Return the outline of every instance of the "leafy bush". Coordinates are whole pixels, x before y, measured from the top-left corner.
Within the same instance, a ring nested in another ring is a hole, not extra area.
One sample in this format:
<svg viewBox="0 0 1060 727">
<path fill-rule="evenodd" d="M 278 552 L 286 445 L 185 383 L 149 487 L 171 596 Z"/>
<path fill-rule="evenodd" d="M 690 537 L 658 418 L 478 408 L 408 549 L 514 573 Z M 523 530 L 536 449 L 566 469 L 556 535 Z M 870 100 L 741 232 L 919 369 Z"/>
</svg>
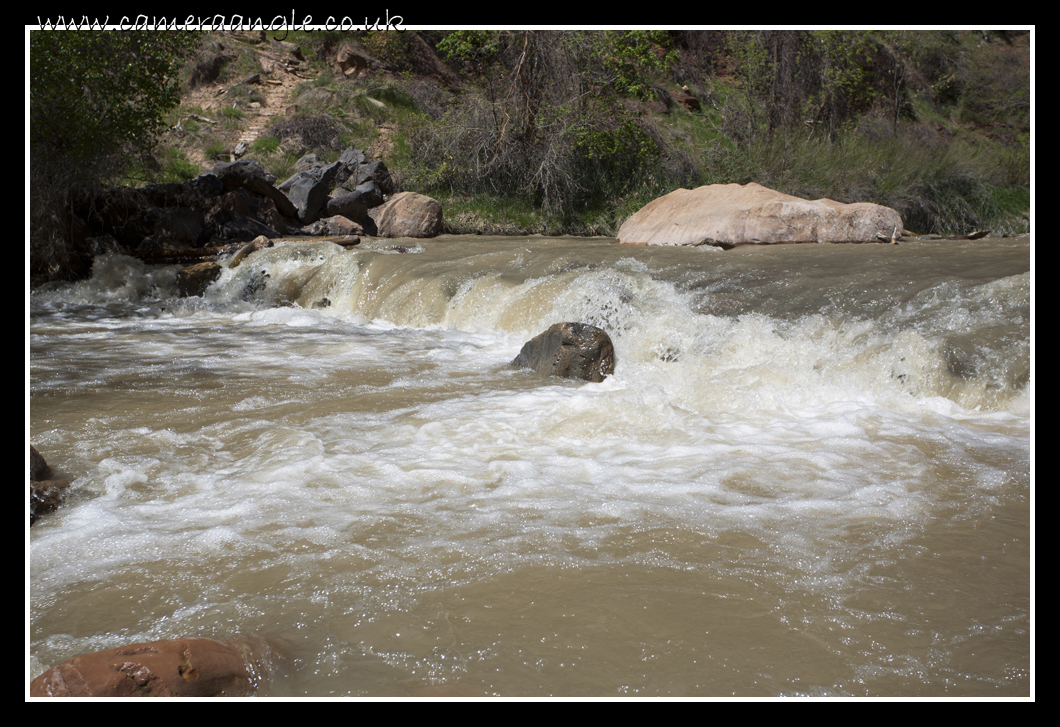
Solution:
<svg viewBox="0 0 1060 727">
<path fill-rule="evenodd" d="M 643 32 L 526 31 L 522 32 L 460 31 L 447 34 L 439 43 L 440 50 L 478 72 L 482 87 L 476 93 L 465 93 L 436 120 L 411 124 L 406 133 L 413 182 L 459 194 L 485 193 L 504 197 L 525 196 L 554 218 L 562 219 L 621 196 L 637 186 L 687 182 L 688 166 L 679 165 L 676 177 L 659 161 L 677 158 L 663 138 L 616 103 L 619 96 L 644 93 L 652 74 L 663 72 L 672 58 L 662 34 Z"/>
<path fill-rule="evenodd" d="M 176 72 L 183 55 L 193 41 L 187 34 L 128 31 L 32 31 L 30 35 L 30 139 L 35 151 L 53 158 L 60 155 L 89 171 L 90 163 L 109 154 L 149 151 L 163 125 L 163 114 L 178 103 L 180 98 Z"/>
<path fill-rule="evenodd" d="M 66 232 L 73 226 L 69 210 L 74 192 L 116 180 L 133 161 L 147 156 L 153 148 L 167 111 L 180 101 L 177 73 L 185 56 L 201 39 L 192 34 L 130 31 L 69 31 L 39 30 L 30 32 L 29 92 L 30 138 L 30 261 L 33 274 L 47 278 L 70 275 L 79 263 Z"/>
</svg>

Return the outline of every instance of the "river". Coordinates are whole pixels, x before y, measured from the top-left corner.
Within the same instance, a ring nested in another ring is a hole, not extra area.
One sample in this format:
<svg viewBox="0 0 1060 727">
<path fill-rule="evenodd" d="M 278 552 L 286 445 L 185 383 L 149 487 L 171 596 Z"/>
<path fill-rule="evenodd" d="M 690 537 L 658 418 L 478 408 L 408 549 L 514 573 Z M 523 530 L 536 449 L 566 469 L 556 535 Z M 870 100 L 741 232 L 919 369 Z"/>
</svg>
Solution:
<svg viewBox="0 0 1060 727">
<path fill-rule="evenodd" d="M 1030 238 L 876 244 L 668 248 L 618 246 L 613 239 L 444 237 L 426 241 L 368 240 L 348 250 L 322 241 L 290 243 L 254 253 L 197 299 L 177 298 L 174 266 L 149 267 L 120 255 L 97 260 L 91 280 L 34 289 L 29 299 L 29 438 L 54 469 L 74 479 L 66 505 L 29 529 L 28 678 L 80 653 L 164 638 L 254 634 L 280 652 L 264 695 L 396 697 L 1026 697 L 1032 693 L 1032 391 Z M 527 339 L 567 319 L 600 325 L 615 341 L 616 373 L 600 384 L 553 379 L 507 366 Z"/>
</svg>

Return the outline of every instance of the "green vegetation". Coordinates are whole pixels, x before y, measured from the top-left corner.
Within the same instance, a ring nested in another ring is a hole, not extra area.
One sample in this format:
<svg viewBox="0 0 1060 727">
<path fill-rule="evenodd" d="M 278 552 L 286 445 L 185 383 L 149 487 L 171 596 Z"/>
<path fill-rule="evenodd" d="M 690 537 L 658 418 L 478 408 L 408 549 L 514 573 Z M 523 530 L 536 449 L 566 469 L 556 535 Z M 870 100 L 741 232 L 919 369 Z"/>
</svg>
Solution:
<svg viewBox="0 0 1060 727">
<path fill-rule="evenodd" d="M 666 34 L 652 31 L 595 32 L 521 31 L 517 32 L 457 31 L 442 35 L 437 46 L 453 63 L 460 64 L 474 83 L 435 118 L 423 117 L 404 128 L 410 165 L 405 175 L 409 181 L 439 195 L 520 198 L 539 210 L 536 228 L 559 232 L 598 226 L 616 200 L 645 189 L 655 191 L 695 181 L 684 154 L 670 146 L 652 125 L 641 121 L 635 108 L 624 106 L 622 100 L 654 97 L 653 79 L 668 72 L 677 58 Z"/>
<path fill-rule="evenodd" d="M 1026 231 L 1029 223 L 1029 66 L 1025 40 L 1020 34 L 937 31 L 690 31 L 660 32 L 457 31 L 432 34 L 438 50 L 465 73 L 463 92 L 438 116 L 424 116 L 405 125 L 404 177 L 411 185 L 451 204 L 478 197 L 493 200 L 474 215 L 494 226 L 579 234 L 613 234 L 624 219 L 646 201 L 680 186 L 754 181 L 796 196 L 875 202 L 898 208 L 909 230 L 924 233 L 965 233 L 987 227 L 996 233 Z M 684 109 L 677 101 L 685 89 L 700 102 L 698 108 Z M 526 208 L 537 211 L 532 221 L 526 221 Z"/>
<path fill-rule="evenodd" d="M 170 146 L 163 151 L 160 163 L 159 178 L 164 181 L 177 182 L 193 179 L 202 171 L 196 166 L 188 161 L 186 157 L 180 150 Z"/>
<path fill-rule="evenodd" d="M 292 32 L 288 40 L 301 48 L 304 78 L 289 101 L 294 112 L 279 118 L 247 152 L 283 178 L 306 151 L 332 161 L 349 146 L 381 152 L 398 187 L 432 195 L 443 202 L 449 232 L 614 234 L 625 219 L 649 200 L 680 187 L 753 181 L 799 197 L 876 202 L 897 208 L 909 230 L 921 233 L 1020 232 L 1029 229 L 1030 149 L 1029 37 L 1022 31 L 863 30 L 641 31 L 476 31 Z M 262 86 L 239 82 L 263 70 L 256 46 L 233 37 L 170 33 L 34 32 L 31 37 L 32 250 L 35 270 L 62 267 L 63 205 L 76 185 L 188 180 L 197 169 L 190 160 L 226 158 L 256 102 L 264 101 Z M 345 42 L 358 43 L 387 69 L 350 79 L 335 74 L 329 62 Z M 181 93 L 212 83 L 226 83 L 225 109 L 175 108 Z M 449 66 L 439 73 L 431 52 Z"/>
<path fill-rule="evenodd" d="M 82 31 L 34 31 L 30 33 L 30 231 L 30 269 L 48 275 L 56 275 L 73 265 L 66 233 L 72 226 L 69 210 L 72 196 L 80 190 L 118 180 L 133 160 L 150 153 L 163 126 L 166 112 L 180 101 L 180 88 L 175 75 L 193 41 L 189 34 L 177 33 Z"/>
<path fill-rule="evenodd" d="M 251 152 L 253 152 L 267 155 L 277 150 L 280 144 L 280 140 L 276 137 L 264 137 L 254 141 L 250 148 Z"/>
<path fill-rule="evenodd" d="M 174 78 L 177 65 L 189 46 L 188 36 L 173 33 L 81 31 L 35 31 L 30 34 L 30 143 L 35 152 L 51 157 L 61 156 L 87 178 L 106 172 L 100 164 L 102 158 L 150 150 L 163 124 L 164 113 L 179 102 L 180 89 Z"/>
</svg>

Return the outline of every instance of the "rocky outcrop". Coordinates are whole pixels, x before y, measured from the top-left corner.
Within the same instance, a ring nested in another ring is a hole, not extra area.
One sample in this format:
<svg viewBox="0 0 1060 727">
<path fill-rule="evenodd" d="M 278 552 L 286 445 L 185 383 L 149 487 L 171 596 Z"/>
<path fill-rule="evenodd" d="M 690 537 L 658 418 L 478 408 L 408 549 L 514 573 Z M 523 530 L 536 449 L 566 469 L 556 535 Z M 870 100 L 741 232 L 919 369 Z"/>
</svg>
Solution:
<svg viewBox="0 0 1060 727">
<path fill-rule="evenodd" d="M 829 199 L 807 200 L 778 192 L 754 183 L 703 186 L 693 190 L 679 189 L 654 200 L 633 215 L 619 228 L 618 243 L 658 245 L 711 245 L 727 247 L 741 244 L 803 242 L 875 242 L 882 233 L 889 239 L 902 232 L 902 221 L 896 210 L 871 203 L 844 204 Z"/>
<path fill-rule="evenodd" d="M 546 375 L 581 379 L 593 382 L 601 382 L 614 371 L 615 359 L 613 344 L 605 331 L 589 324 L 567 322 L 554 324 L 543 333 L 528 341 L 510 365 L 519 368 L 530 368 Z"/>
<path fill-rule="evenodd" d="M 302 176 L 291 185 L 288 191 L 289 200 L 294 204 L 297 214 L 297 219 L 303 226 L 315 222 L 328 200 L 329 186 L 325 181 L 314 179 L 308 176 Z"/>
<path fill-rule="evenodd" d="M 244 636 L 225 642 L 202 638 L 187 638 L 136 644 L 78 656 L 63 662 L 32 680 L 30 687 L 30 697 L 231 697 L 259 695 L 266 689 L 276 656 L 265 642 L 258 638 Z"/>
<path fill-rule="evenodd" d="M 219 177 L 227 191 L 243 188 L 254 194 L 271 200 L 282 215 L 289 218 L 296 217 L 297 211 L 292 202 L 278 189 L 274 185 L 276 177 L 265 169 L 261 163 L 250 159 L 242 159 L 237 161 L 228 163 L 218 163 L 214 168 L 213 175 Z"/>
<path fill-rule="evenodd" d="M 345 43 L 338 49 L 334 66 L 335 72 L 352 80 L 356 80 L 360 73 L 368 69 L 374 63 L 379 64 L 360 44 Z"/>
<path fill-rule="evenodd" d="M 321 219 L 306 227 L 304 231 L 316 237 L 358 237 L 369 233 L 359 224 L 342 215 L 334 215 L 329 217 Z M 374 230 L 374 223 L 372 229 Z"/>
<path fill-rule="evenodd" d="M 372 216 L 376 224 L 378 235 L 382 237 L 403 237 L 424 238 L 437 236 L 442 230 L 442 209 L 439 202 L 427 196 L 410 192 L 403 192 L 395 195 L 388 201 L 372 212 Z"/>
<path fill-rule="evenodd" d="M 352 192 L 331 197 L 327 202 L 325 209 L 325 213 L 328 217 L 337 216 L 343 217 L 359 224 L 365 232 L 372 233 L 376 231 L 375 223 L 369 215 L 369 210 L 382 204 L 382 196 L 377 192 L 373 195 L 369 192 L 359 187 Z"/>
<path fill-rule="evenodd" d="M 200 257 L 194 252 L 261 237 L 272 239 L 295 236 L 331 236 L 354 237 L 360 235 L 431 237 L 441 233 L 441 205 L 429 197 L 407 193 L 395 195 L 396 186 L 384 161 L 369 161 L 362 150 L 349 148 L 335 161 L 328 164 L 314 154 L 307 154 L 295 164 L 296 173 L 281 184 L 260 162 L 250 159 L 221 163 L 188 182 L 152 185 L 137 189 L 115 189 L 80 199 L 62 213 L 70 218 L 64 227 L 71 236 L 72 259 L 68 266 L 76 275 L 87 276 L 94 255 L 109 251 L 131 254 L 153 263 Z M 379 232 L 376 221 L 381 216 L 385 218 L 388 232 Z M 380 209 L 392 194 L 392 208 Z"/>
<path fill-rule="evenodd" d="M 389 171 L 385 164 L 381 160 L 360 165 L 352 172 L 345 186 L 352 189 L 369 182 L 373 183 L 383 195 L 391 195 L 395 193 L 396 188 Z"/>
</svg>

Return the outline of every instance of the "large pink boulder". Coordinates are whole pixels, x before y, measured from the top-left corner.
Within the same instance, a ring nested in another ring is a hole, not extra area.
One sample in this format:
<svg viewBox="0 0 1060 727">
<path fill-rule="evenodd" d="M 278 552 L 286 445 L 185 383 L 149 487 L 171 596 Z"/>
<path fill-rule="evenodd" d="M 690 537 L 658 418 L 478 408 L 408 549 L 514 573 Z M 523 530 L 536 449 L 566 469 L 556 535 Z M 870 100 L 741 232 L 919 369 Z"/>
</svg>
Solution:
<svg viewBox="0 0 1060 727">
<path fill-rule="evenodd" d="M 222 642 L 204 638 L 187 638 L 136 644 L 78 656 L 61 663 L 31 681 L 30 697 L 181 697 L 248 696 L 260 693 L 267 680 L 269 650 L 261 640 L 245 636 L 230 642 Z"/>
<path fill-rule="evenodd" d="M 808 200 L 774 191 L 755 183 L 735 184 L 702 186 L 693 190 L 679 189 L 654 200 L 633 215 L 619 228 L 618 243 L 680 246 L 710 244 L 724 247 L 752 243 L 822 242 L 876 242 L 881 234 L 887 240 L 902 233 L 902 220 L 894 209 L 870 203 L 843 204 L 829 199 Z"/>
</svg>

